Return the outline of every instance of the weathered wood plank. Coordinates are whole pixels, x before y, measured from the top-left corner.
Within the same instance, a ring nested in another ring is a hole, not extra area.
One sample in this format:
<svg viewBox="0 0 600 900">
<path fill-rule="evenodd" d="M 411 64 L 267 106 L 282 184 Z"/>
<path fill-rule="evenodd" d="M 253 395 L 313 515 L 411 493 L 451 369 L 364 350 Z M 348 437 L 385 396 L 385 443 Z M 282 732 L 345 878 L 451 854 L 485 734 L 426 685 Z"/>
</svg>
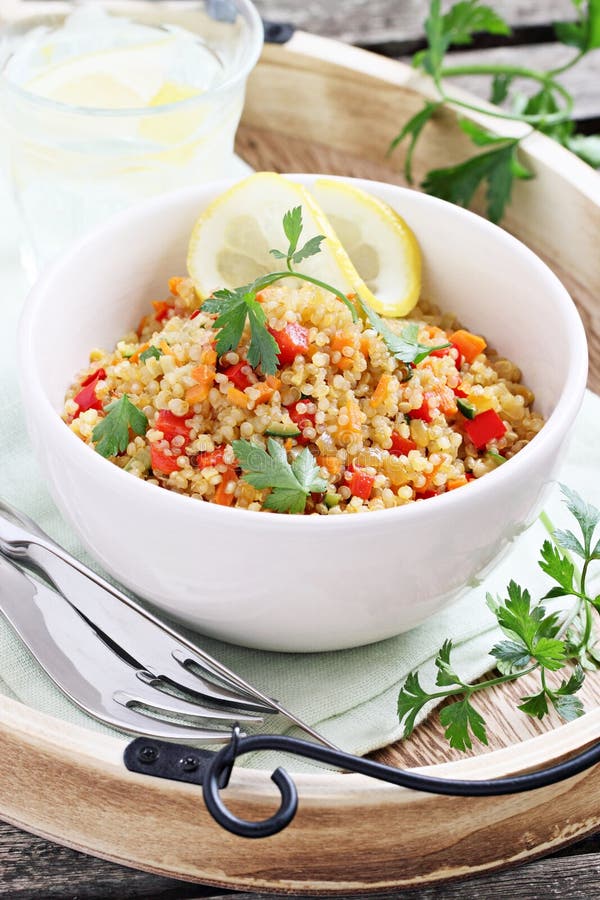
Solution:
<svg viewBox="0 0 600 900">
<path fill-rule="evenodd" d="M 206 900 L 277 900 L 277 895 L 234 893 L 211 887 L 173 880 L 126 868 L 64 848 L 0 823 L 0 898 L 11 900 L 72 900 L 117 900 L 141 898 L 145 900 L 191 900 L 195 898 Z M 597 895 L 597 886 L 600 875 L 600 840 L 596 836 L 553 857 L 531 863 L 518 869 L 496 873 L 462 882 L 421 889 L 378 895 L 383 900 L 476 900 L 483 896 L 488 900 L 503 900 L 507 897 L 517 897 L 521 900 L 586 900 Z"/>
<path fill-rule="evenodd" d="M 424 0 L 371 0 L 367 3 L 362 0 L 345 0 L 341 2 L 325 2 L 321 0 L 305 0 L 304 4 L 294 0 L 254 0 L 263 18 L 291 22 L 304 30 L 354 43 L 368 44 L 419 39 L 423 34 L 423 24 L 429 4 Z M 531 0 L 494 0 L 493 6 L 514 26 L 546 24 L 553 21 L 573 19 L 573 7 L 569 0 L 544 0 L 543 4 Z"/>
</svg>

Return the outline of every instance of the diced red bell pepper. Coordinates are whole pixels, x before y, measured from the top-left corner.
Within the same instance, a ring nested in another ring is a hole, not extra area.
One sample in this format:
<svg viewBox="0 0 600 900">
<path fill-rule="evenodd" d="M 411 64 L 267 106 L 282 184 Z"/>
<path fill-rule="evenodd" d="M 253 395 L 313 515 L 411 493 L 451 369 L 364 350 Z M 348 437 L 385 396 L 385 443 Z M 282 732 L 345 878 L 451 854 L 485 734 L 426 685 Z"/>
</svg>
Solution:
<svg viewBox="0 0 600 900">
<path fill-rule="evenodd" d="M 106 372 L 103 368 L 99 368 L 94 372 L 87 376 L 81 383 L 81 387 L 85 387 L 93 382 L 98 380 L 102 380 L 106 378 Z"/>
<path fill-rule="evenodd" d="M 397 431 L 393 431 L 391 436 L 392 444 L 389 451 L 392 455 L 398 456 L 403 455 L 407 455 L 412 450 L 417 449 L 417 445 L 413 440 L 401 437 Z"/>
<path fill-rule="evenodd" d="M 432 422 L 432 409 L 427 394 L 424 397 L 422 405 L 417 409 L 410 410 L 408 414 L 411 419 L 420 419 L 428 423 Z"/>
<path fill-rule="evenodd" d="M 454 387 L 454 392 L 455 396 L 462 399 L 466 399 L 469 396 L 468 393 L 463 390 L 462 383 L 460 383 L 455 389 Z"/>
<path fill-rule="evenodd" d="M 419 491 L 415 491 L 415 500 L 421 500 L 428 499 L 432 497 L 437 496 L 437 491 L 429 489 L 427 490 Z"/>
<path fill-rule="evenodd" d="M 467 435 L 476 448 L 480 449 L 487 445 L 492 440 L 501 438 L 506 433 L 506 427 L 496 412 L 492 408 L 476 415 L 474 419 L 465 421 L 464 427 Z"/>
<path fill-rule="evenodd" d="M 165 439 L 170 442 L 177 436 L 184 437 L 187 444 L 190 437 L 190 429 L 185 424 L 185 416 L 177 416 L 168 410 L 160 410 L 156 418 L 155 427 L 163 433 Z"/>
<path fill-rule="evenodd" d="M 250 367 L 246 360 L 239 360 L 241 361 L 222 370 L 230 382 L 231 382 L 241 391 L 252 384 L 251 380 L 243 370 Z"/>
<path fill-rule="evenodd" d="M 226 449 L 226 445 L 219 445 L 212 451 L 208 451 L 197 454 L 193 465 L 200 469 L 219 466 L 224 464 L 224 454 Z"/>
<path fill-rule="evenodd" d="M 464 361 L 464 357 L 459 348 L 455 343 L 451 343 L 451 346 L 430 352 L 430 356 L 439 357 L 450 355 L 455 361 L 456 368 L 460 370 Z M 456 356 L 449 351 L 456 350 Z"/>
<path fill-rule="evenodd" d="M 370 499 L 373 487 L 375 476 L 370 475 L 358 468 L 356 468 L 351 464 L 348 468 L 345 476 L 352 495 L 364 500 Z"/>
<path fill-rule="evenodd" d="M 279 348 L 278 362 L 280 367 L 292 365 L 297 355 L 305 355 L 309 348 L 309 342 L 308 338 L 309 332 L 307 328 L 297 323 L 287 323 L 283 329 L 278 331 L 269 329 Z"/>
<path fill-rule="evenodd" d="M 286 407 L 292 421 L 303 433 L 305 428 L 311 427 L 315 428 L 315 413 L 305 411 L 301 413 L 297 408 L 299 404 L 306 405 L 312 401 L 301 399 Z M 301 434 L 295 438 L 299 445 L 304 445 L 310 443 L 310 440 L 304 437 L 302 433 Z"/>
<path fill-rule="evenodd" d="M 79 408 L 77 413 L 77 417 L 80 413 L 90 409 L 94 409 L 98 411 L 102 411 L 102 403 L 98 398 L 96 394 L 96 387 L 98 382 L 106 378 L 106 373 L 104 369 L 100 368 L 83 380 L 81 389 L 74 398 Z"/>
<path fill-rule="evenodd" d="M 196 309 L 190 316 L 190 321 L 194 319 L 200 314 L 201 310 L 202 309 Z"/>
<path fill-rule="evenodd" d="M 155 444 L 150 444 L 151 460 L 151 465 L 153 470 L 167 475 L 179 470 L 179 467 L 177 463 L 177 455 L 168 455 L 162 450 L 158 448 Z"/>
<path fill-rule="evenodd" d="M 173 307 L 166 301 L 152 301 L 152 304 L 155 310 L 155 317 L 157 322 L 161 322 L 165 319 L 169 312 Z"/>
</svg>

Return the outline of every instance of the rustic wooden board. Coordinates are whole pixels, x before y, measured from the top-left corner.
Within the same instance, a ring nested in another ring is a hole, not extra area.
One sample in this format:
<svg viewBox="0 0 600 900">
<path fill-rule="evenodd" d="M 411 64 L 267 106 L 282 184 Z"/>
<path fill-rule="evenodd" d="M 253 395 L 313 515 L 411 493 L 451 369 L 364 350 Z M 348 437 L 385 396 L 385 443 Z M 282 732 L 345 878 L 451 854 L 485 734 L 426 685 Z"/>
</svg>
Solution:
<svg viewBox="0 0 600 900">
<path fill-rule="evenodd" d="M 321 774 L 297 776 L 301 805 L 293 827 L 271 839 L 251 843 L 223 832 L 205 813 L 196 788 L 126 773 L 121 762 L 124 741 L 100 736 L 35 713 L 12 700 L 0 698 L 0 814 L 8 821 L 91 853 L 162 874 L 244 889 L 332 894 L 389 890 L 463 876 L 521 861 L 548 851 L 600 827 L 600 772 L 597 768 L 565 783 L 526 795 L 489 800 L 419 795 L 350 775 Z M 401 155 L 385 161 L 385 149 L 397 126 L 419 107 L 430 84 L 405 66 L 330 41 L 298 34 L 287 48 L 268 48 L 251 80 L 238 149 L 256 168 L 335 172 L 401 181 Z M 596 249 L 600 220 L 600 178 L 576 158 L 543 137 L 532 136 L 525 146 L 538 180 L 517 190 L 506 225 L 545 257 L 570 287 L 588 325 L 592 355 L 591 385 L 600 388 L 600 316 L 596 299 L 600 291 L 600 260 Z M 483 699 L 494 719 L 494 747 L 507 747 L 454 762 L 442 751 L 435 723 L 423 727 L 414 741 L 382 751 L 379 758 L 429 765 L 429 771 L 470 778 L 497 777 L 563 758 L 600 737 L 600 708 L 579 720 L 535 737 L 530 720 L 514 718 L 506 690 Z M 271 813 L 275 800 L 266 772 L 238 771 L 226 798 L 239 815 L 262 818 Z M 444 164 L 470 149 L 448 113 L 432 126 L 422 147 L 427 166 Z M 588 684 L 587 704 L 594 707 L 597 680 Z"/>
<path fill-rule="evenodd" d="M 254 0 L 263 18 L 291 22 L 301 29 L 313 33 L 363 45 L 384 42 L 414 40 L 423 37 L 423 24 L 429 4 L 428 0 L 346 0 L 340 2 L 317 0 L 306 0 L 302 3 L 292 0 Z M 569 0 L 494 0 L 493 6 L 511 25 L 521 27 L 543 25 L 553 21 L 566 21 L 574 18 L 573 6 Z"/>
</svg>

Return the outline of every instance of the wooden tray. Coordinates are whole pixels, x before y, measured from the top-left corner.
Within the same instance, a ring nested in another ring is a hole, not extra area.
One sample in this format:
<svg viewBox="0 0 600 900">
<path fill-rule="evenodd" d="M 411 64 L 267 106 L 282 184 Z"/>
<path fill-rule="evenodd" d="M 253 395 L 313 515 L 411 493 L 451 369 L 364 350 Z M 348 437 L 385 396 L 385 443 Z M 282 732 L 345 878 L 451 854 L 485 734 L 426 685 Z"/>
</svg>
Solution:
<svg viewBox="0 0 600 900">
<path fill-rule="evenodd" d="M 321 774 L 296 776 L 301 805 L 292 826 L 273 838 L 251 841 L 226 834 L 207 814 L 197 787 L 127 773 L 121 760 L 126 740 L 109 738 L 43 715 L 7 698 L 0 698 L 0 817 L 16 825 L 76 849 L 158 873 L 240 889 L 323 894 L 379 891 L 463 876 L 541 855 L 600 827 L 600 772 L 594 769 L 565 783 L 529 794 L 491 799 L 444 798 L 418 794 L 353 775 Z M 400 153 L 386 161 L 385 150 L 401 124 L 418 109 L 430 89 L 427 81 L 405 66 L 329 40 L 298 33 L 286 47 L 267 47 L 250 83 L 246 108 L 238 140 L 238 152 L 256 169 L 346 174 L 402 183 Z M 600 179 L 591 169 L 551 141 L 534 134 L 524 145 L 537 180 L 517 186 L 505 225 L 545 258 L 572 292 L 586 324 L 591 350 L 590 387 L 600 390 L 600 260 Z M 488 778 L 525 771 L 560 759 L 600 738 L 600 709 L 596 709 L 599 678 L 586 680 L 586 708 L 594 710 L 575 722 L 558 727 L 556 722 L 541 724 L 514 712 L 508 685 L 481 699 L 492 726 L 488 751 L 459 760 L 446 750 L 436 723 L 426 723 L 411 740 L 374 753 L 378 759 L 453 777 Z M 237 770 L 225 798 L 234 811 L 250 819 L 271 815 L 279 799 L 266 771 Z M 447 112 L 432 124 L 420 145 L 415 174 L 419 180 L 425 169 L 461 158 L 471 148 Z M 498 132 L 505 127 L 490 119 L 484 123 Z"/>
</svg>

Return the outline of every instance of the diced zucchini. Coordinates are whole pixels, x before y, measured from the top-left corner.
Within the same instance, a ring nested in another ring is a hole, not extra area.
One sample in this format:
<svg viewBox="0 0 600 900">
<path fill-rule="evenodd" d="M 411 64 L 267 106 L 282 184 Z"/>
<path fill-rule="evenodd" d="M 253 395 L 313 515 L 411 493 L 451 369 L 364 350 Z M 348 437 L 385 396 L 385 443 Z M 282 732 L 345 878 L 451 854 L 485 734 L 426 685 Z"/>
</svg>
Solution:
<svg viewBox="0 0 600 900">
<path fill-rule="evenodd" d="M 324 498 L 323 502 L 328 508 L 332 508 L 339 505 L 341 499 L 341 495 L 334 493 L 327 493 Z"/>
<path fill-rule="evenodd" d="M 273 436 L 285 438 L 290 437 L 297 437 L 302 433 L 294 423 L 271 423 L 265 433 L 269 436 Z"/>
<path fill-rule="evenodd" d="M 477 414 L 477 409 L 471 404 L 460 398 L 457 398 L 457 406 L 459 410 L 466 418 L 471 420 L 474 419 Z"/>
</svg>

